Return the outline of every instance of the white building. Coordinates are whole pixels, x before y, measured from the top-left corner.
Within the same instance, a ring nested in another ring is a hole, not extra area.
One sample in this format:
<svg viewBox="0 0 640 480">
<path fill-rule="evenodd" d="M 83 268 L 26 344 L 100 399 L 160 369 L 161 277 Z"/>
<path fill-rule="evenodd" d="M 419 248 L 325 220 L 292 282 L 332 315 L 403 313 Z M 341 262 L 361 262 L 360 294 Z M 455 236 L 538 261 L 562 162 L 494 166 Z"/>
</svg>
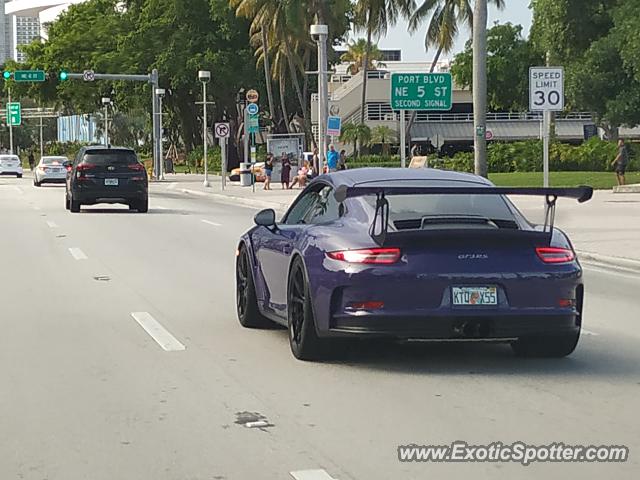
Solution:
<svg viewBox="0 0 640 480">
<path fill-rule="evenodd" d="M 46 38 L 46 24 L 56 19 L 69 5 L 82 2 L 87 0 L 0 0 L 0 63 L 4 63 L 8 59 L 13 59 L 20 62 L 24 60 L 24 56 L 19 50 L 19 46 L 31 43 L 35 39 Z"/>
</svg>

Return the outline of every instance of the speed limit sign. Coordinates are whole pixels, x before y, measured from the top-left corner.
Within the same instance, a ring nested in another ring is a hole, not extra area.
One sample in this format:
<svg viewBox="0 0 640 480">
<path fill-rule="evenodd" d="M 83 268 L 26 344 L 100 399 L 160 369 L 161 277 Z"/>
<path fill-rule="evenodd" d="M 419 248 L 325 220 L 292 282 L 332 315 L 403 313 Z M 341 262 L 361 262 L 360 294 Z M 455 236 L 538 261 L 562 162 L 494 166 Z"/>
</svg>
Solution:
<svg viewBox="0 0 640 480">
<path fill-rule="evenodd" d="M 564 108 L 564 69 L 561 67 L 530 67 L 530 111 L 562 111 Z"/>
</svg>

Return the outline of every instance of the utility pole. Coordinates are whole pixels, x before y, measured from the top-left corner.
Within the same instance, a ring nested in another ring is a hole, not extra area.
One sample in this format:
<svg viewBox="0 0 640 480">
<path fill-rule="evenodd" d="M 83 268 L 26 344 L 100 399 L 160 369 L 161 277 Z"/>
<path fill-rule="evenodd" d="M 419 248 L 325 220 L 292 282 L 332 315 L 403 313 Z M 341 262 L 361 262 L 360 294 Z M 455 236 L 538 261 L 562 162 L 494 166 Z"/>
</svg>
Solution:
<svg viewBox="0 0 640 480">
<path fill-rule="evenodd" d="M 473 100 L 474 122 L 474 154 L 475 174 L 486 178 L 488 174 L 487 164 L 486 121 L 487 95 L 487 0 L 476 0 L 473 15 Z"/>
<path fill-rule="evenodd" d="M 104 119 L 105 123 L 104 140 L 105 147 L 109 147 L 109 128 L 108 111 L 108 107 L 111 101 L 111 99 L 107 97 L 103 97 L 102 99 L 102 103 L 104 106 Z"/>
<path fill-rule="evenodd" d="M 39 126 L 39 130 L 40 150 L 40 159 L 42 158 L 44 154 L 43 135 L 43 117 L 44 116 L 40 115 L 39 119 L 40 121 Z"/>
<path fill-rule="evenodd" d="M 328 25 L 315 24 L 310 26 L 310 33 L 312 37 L 316 42 L 318 47 L 318 140 L 320 164 L 320 175 L 324 170 L 326 161 L 325 156 L 328 149 L 326 132 L 327 128 L 328 104 L 327 55 Z"/>
<path fill-rule="evenodd" d="M 166 93 L 165 89 L 159 88 L 155 89 L 156 96 L 158 100 L 158 115 L 159 117 L 158 122 L 160 134 L 159 151 L 159 157 L 160 161 L 159 164 L 160 168 L 158 177 L 160 180 L 164 180 L 164 172 L 165 168 L 164 163 L 163 144 L 162 140 L 163 138 L 163 118 L 162 120 L 163 110 L 162 101 L 165 94 Z"/>
</svg>

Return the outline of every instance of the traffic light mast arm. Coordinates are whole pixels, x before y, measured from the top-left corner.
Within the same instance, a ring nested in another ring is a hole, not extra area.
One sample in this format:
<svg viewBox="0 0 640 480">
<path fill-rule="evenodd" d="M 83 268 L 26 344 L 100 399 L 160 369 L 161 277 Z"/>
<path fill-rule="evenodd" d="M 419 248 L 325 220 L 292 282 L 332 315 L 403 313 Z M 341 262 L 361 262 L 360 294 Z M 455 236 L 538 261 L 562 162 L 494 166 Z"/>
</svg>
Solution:
<svg viewBox="0 0 640 480">
<path fill-rule="evenodd" d="M 121 80 L 126 81 L 135 81 L 152 82 L 152 75 L 143 75 L 121 74 L 97 74 L 98 73 L 94 74 L 94 80 L 110 80 L 117 81 Z M 60 72 L 66 74 L 66 79 L 75 79 L 84 80 L 84 73 L 78 73 Z"/>
</svg>

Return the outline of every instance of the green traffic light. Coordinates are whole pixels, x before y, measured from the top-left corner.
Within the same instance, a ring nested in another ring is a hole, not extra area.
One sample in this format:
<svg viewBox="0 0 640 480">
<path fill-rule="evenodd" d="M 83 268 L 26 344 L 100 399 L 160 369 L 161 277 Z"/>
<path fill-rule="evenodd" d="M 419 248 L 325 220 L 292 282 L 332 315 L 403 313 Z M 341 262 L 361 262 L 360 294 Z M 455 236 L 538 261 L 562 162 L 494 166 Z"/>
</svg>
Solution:
<svg viewBox="0 0 640 480">
<path fill-rule="evenodd" d="M 61 71 L 59 76 L 60 80 L 64 81 L 68 79 L 68 73 L 65 71 Z"/>
<path fill-rule="evenodd" d="M 8 71 L 4 71 L 3 74 L 3 76 L 5 80 L 9 80 L 11 78 L 12 74 L 12 72 Z"/>
</svg>

